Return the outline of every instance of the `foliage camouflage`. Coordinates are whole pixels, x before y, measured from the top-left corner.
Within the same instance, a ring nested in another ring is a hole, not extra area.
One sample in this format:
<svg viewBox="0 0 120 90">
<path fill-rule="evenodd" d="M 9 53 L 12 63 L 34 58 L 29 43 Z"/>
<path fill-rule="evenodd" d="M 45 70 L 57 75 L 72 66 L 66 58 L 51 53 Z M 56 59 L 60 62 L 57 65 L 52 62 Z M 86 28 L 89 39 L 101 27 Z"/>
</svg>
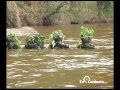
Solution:
<svg viewBox="0 0 120 90">
<path fill-rule="evenodd" d="M 78 43 L 80 44 L 76 47 L 81 48 L 86 48 L 93 49 L 94 47 L 95 46 L 91 44 L 92 39 L 94 32 L 94 30 L 89 28 L 86 28 L 82 26 L 80 30 L 81 30 L 80 37 L 81 35 L 81 41 L 83 41 Z"/>
<path fill-rule="evenodd" d="M 51 33 L 49 38 L 51 42 L 53 48 L 57 43 L 62 43 L 62 40 L 64 40 L 65 35 L 63 34 L 61 30 L 56 30 L 52 32 L 52 35 Z"/>
<path fill-rule="evenodd" d="M 41 49 L 44 48 L 45 38 L 45 37 L 39 34 L 36 34 L 32 35 L 27 36 L 26 40 L 25 38 L 26 45 L 25 43 L 25 48 L 30 49 L 35 48 L 36 49 L 40 47 Z"/>
<path fill-rule="evenodd" d="M 9 34 L 6 39 L 7 39 L 6 42 L 7 40 L 6 44 L 8 48 L 9 49 L 13 49 L 11 48 L 15 49 L 20 48 L 21 41 L 17 38 L 15 34 Z"/>
<path fill-rule="evenodd" d="M 64 40 L 65 36 L 62 32 L 61 30 L 57 30 L 53 31 L 50 35 L 49 38 L 51 42 L 50 48 L 51 47 L 52 48 L 56 47 L 63 48 L 68 48 L 68 46 L 67 45 L 63 45 L 62 42 Z"/>
<path fill-rule="evenodd" d="M 81 38 L 89 37 L 93 37 L 94 31 L 93 29 L 87 28 L 86 28 L 82 26 L 81 29 L 81 33 L 80 34 Z"/>
</svg>

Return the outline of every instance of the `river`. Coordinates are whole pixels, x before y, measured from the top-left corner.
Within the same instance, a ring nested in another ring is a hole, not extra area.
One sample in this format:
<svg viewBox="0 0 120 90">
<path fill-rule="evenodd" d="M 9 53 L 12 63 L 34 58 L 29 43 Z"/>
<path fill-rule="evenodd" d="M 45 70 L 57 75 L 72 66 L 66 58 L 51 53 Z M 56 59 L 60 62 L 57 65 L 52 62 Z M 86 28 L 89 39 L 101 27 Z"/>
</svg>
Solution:
<svg viewBox="0 0 120 90">
<path fill-rule="evenodd" d="M 80 28 L 82 25 L 67 25 L 57 26 L 59 25 L 53 26 L 34 26 L 34 27 L 38 32 L 46 37 L 45 47 L 47 47 L 44 49 L 39 49 L 35 50 L 25 49 L 24 48 L 15 50 L 15 49 L 11 50 L 7 50 L 7 78 L 6 76 L 7 82 L 7 88 L 74 88 L 85 89 L 89 88 L 94 89 L 114 88 L 114 54 L 113 56 L 114 50 L 114 35 L 113 37 L 114 32 L 113 28 L 113 24 L 107 23 L 108 24 L 101 23 L 103 24 L 83 24 L 83 26 L 90 27 L 88 28 L 93 28 L 95 33 L 93 38 L 92 41 L 95 45 L 95 49 L 89 50 L 91 49 L 77 49 L 76 46 L 77 45 L 79 40 L 80 40 Z M 60 28 L 65 35 L 66 36 L 64 41 L 63 42 L 71 47 L 69 48 L 71 49 L 49 49 L 47 48 L 49 44 L 49 36 L 53 30 L 59 29 L 57 28 Z M 86 81 L 82 79 L 86 76 L 90 78 L 86 78 L 89 82 L 84 83 L 86 82 L 81 83 L 80 81 Z M 18 37 L 24 44 L 25 37 Z M 102 81 L 105 83 L 97 83 L 97 81 Z M 90 83 L 90 82 L 90 81 L 96 81 L 96 83 Z"/>
</svg>

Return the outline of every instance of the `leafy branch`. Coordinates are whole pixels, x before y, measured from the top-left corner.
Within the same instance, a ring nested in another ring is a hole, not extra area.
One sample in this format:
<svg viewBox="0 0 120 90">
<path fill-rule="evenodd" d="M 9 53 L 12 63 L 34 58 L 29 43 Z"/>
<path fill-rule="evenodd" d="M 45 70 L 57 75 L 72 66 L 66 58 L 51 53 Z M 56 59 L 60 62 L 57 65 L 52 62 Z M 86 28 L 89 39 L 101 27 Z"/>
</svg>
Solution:
<svg viewBox="0 0 120 90">
<path fill-rule="evenodd" d="M 45 41 L 45 37 L 39 34 L 33 34 L 35 35 L 30 35 L 25 39 L 26 43 L 26 45 L 33 44 L 38 44 L 36 45 L 41 47 L 39 48 L 43 48 L 44 46 Z"/>
<path fill-rule="evenodd" d="M 15 34 L 10 34 L 7 36 L 7 40 L 11 42 L 15 42 L 15 44 L 19 46 L 21 43 L 21 41 L 17 38 Z"/>
<path fill-rule="evenodd" d="M 81 38 L 89 37 L 93 37 L 94 31 L 93 29 L 87 28 L 86 28 L 82 26 L 81 29 L 81 34 L 80 32 Z"/>
<path fill-rule="evenodd" d="M 53 48 L 56 44 L 61 43 L 62 43 L 62 40 L 64 40 L 65 36 L 62 32 L 61 30 L 56 30 L 51 33 L 53 34 L 50 34 L 49 38 L 51 42 Z"/>
</svg>

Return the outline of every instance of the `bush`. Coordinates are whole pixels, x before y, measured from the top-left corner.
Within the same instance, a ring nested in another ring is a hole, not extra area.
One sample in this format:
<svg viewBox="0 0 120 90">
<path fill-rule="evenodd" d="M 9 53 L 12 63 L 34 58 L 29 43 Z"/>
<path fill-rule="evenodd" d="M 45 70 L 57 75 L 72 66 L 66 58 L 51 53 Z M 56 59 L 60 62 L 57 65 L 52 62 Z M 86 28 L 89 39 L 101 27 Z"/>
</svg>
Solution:
<svg viewBox="0 0 120 90">
<path fill-rule="evenodd" d="M 81 48 L 91 48 L 89 49 L 94 48 L 94 45 L 91 44 L 92 38 L 90 37 L 93 37 L 94 31 L 93 29 L 87 28 L 86 28 L 82 26 L 81 29 L 81 34 L 80 32 L 81 40 L 83 42 L 79 42 L 79 45 L 76 47 Z"/>
<path fill-rule="evenodd" d="M 52 47 L 53 47 L 58 44 L 62 44 L 62 40 L 64 40 L 65 35 L 63 34 L 61 30 L 55 30 L 57 31 L 53 31 L 49 38 L 51 42 Z"/>
<path fill-rule="evenodd" d="M 6 45 L 8 48 L 9 49 L 13 49 L 11 48 L 15 49 L 20 48 L 20 44 L 21 44 L 20 40 L 17 38 L 15 34 L 10 34 L 7 36 Z"/>
<path fill-rule="evenodd" d="M 87 28 L 86 28 L 82 26 L 81 29 L 81 34 L 80 32 L 81 38 L 89 37 L 93 37 L 94 31 L 93 29 Z"/>
<path fill-rule="evenodd" d="M 61 42 L 64 40 L 65 36 L 62 32 L 61 30 L 57 30 L 53 31 L 50 35 L 49 38 L 51 42 L 52 43 L 48 46 L 52 49 L 55 48 L 61 48 L 62 50 L 62 48 L 66 49 L 70 47 L 67 45 L 65 45 Z"/>
<path fill-rule="evenodd" d="M 39 34 L 33 34 L 35 35 L 30 35 L 25 39 L 26 45 L 25 43 L 25 48 L 30 49 L 36 48 L 34 49 L 36 49 L 40 47 L 41 49 L 44 48 L 45 37 Z"/>
</svg>

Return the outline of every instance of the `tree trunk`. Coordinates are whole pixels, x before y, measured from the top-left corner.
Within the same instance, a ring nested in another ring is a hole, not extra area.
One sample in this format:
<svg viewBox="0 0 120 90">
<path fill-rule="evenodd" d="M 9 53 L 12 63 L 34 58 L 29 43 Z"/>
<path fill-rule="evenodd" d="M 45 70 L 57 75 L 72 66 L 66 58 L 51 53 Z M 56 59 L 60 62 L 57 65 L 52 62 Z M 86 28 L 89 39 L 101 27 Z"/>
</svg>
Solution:
<svg viewBox="0 0 120 90">
<path fill-rule="evenodd" d="M 98 14 L 97 15 L 99 19 L 100 20 L 101 20 L 103 15 L 102 10 L 102 1 L 97 1 Z"/>
<path fill-rule="evenodd" d="M 43 17 L 43 25 L 52 25 L 52 21 L 51 16 L 59 12 L 59 11 L 65 4 L 65 2 L 62 3 L 56 7 L 58 8 L 54 9 L 56 10 L 48 14 Z"/>
</svg>

